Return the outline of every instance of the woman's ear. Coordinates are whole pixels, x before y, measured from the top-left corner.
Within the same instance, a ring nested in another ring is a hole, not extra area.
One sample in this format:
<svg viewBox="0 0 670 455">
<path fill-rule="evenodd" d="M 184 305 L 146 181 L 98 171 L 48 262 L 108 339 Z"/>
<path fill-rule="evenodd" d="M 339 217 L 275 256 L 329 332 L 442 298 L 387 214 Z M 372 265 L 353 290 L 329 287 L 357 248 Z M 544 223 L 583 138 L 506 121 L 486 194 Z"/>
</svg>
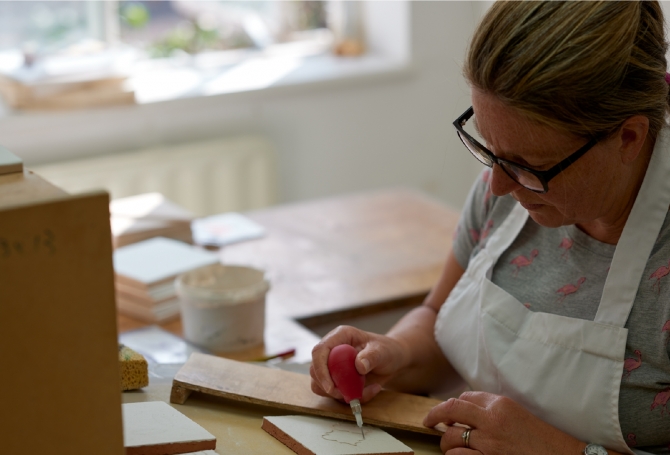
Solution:
<svg viewBox="0 0 670 455">
<path fill-rule="evenodd" d="M 649 120 L 646 116 L 640 115 L 636 115 L 627 119 L 621 126 L 618 132 L 615 136 L 619 142 L 621 158 L 623 164 L 629 164 L 635 160 L 639 155 L 645 142 L 648 137 L 649 127 Z"/>
</svg>

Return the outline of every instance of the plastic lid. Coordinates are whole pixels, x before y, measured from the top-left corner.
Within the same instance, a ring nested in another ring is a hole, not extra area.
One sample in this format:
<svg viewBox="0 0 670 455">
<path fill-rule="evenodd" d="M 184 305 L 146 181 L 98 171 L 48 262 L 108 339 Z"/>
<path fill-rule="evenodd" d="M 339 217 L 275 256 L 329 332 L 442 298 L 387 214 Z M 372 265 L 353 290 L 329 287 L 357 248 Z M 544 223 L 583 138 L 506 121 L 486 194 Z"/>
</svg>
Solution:
<svg viewBox="0 0 670 455">
<path fill-rule="evenodd" d="M 176 280 L 176 286 L 179 293 L 200 300 L 199 306 L 209 306 L 232 305 L 259 299 L 270 289 L 269 281 L 265 280 L 263 271 L 249 267 L 217 264 L 213 264 L 187 272 L 178 276 Z"/>
</svg>

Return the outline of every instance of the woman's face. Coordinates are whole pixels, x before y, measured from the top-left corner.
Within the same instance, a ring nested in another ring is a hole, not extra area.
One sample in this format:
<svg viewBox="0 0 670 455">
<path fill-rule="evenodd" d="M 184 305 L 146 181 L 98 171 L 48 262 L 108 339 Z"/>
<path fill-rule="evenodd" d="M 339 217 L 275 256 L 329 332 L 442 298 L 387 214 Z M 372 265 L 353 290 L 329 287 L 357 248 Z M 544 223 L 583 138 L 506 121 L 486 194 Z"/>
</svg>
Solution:
<svg viewBox="0 0 670 455">
<path fill-rule="evenodd" d="M 588 223 L 600 219 L 607 220 L 623 210 L 620 192 L 626 187 L 620 156 L 617 152 L 616 140 L 605 140 L 597 144 L 584 155 L 549 182 L 547 193 L 539 194 L 524 188 L 513 180 L 498 166 L 494 164 L 490 183 L 492 193 L 498 196 L 509 194 L 528 210 L 529 214 L 538 224 L 548 227 L 557 227 L 563 225 Z M 586 144 L 587 140 L 567 134 L 529 120 L 507 107 L 493 95 L 473 89 L 472 99 L 477 129 L 486 143 L 486 147 L 498 157 L 538 170 L 547 170 L 567 157 Z"/>
</svg>

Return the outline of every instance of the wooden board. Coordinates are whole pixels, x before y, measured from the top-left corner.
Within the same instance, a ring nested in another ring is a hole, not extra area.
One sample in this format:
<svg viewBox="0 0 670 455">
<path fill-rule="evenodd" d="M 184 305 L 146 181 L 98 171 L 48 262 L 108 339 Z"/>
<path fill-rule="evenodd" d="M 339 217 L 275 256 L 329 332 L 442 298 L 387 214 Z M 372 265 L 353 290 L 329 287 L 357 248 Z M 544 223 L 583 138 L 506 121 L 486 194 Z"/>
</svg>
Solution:
<svg viewBox="0 0 670 455">
<path fill-rule="evenodd" d="M 126 450 L 126 455 L 166 455 L 191 453 L 197 451 L 216 449 L 216 438 L 202 427 L 166 403 L 158 401 L 140 403 L 127 403 L 123 405 L 124 442 Z"/>
<path fill-rule="evenodd" d="M 299 455 L 395 455 L 399 454 L 410 455 L 414 454 L 412 449 L 382 430 L 368 425 L 363 427 L 364 436 L 356 424 L 311 416 L 265 416 L 261 428 Z"/>
<path fill-rule="evenodd" d="M 24 174 L 11 174 L 0 177 L 0 195 L 8 194 L 14 206 L 4 206 L 4 198 L 0 204 L 0 286 L 1 294 L 0 341 L 3 347 L 0 389 L 4 392 L 0 412 L 2 427 L 1 452 L 14 455 L 45 453 L 76 455 L 123 455 L 119 364 L 115 314 L 111 238 L 108 207 L 110 197 L 105 193 L 55 198 L 61 191 L 28 172 Z"/>
<path fill-rule="evenodd" d="M 284 409 L 294 412 L 355 421 L 349 406 L 335 400 L 318 396 L 311 391 L 309 376 L 296 373 L 268 368 L 203 354 L 194 353 L 175 376 L 172 387 L 170 401 L 177 404 L 184 404 L 191 392 L 195 391 L 244 402 Z M 422 422 L 427 413 L 441 401 L 429 398 L 383 390 L 378 396 L 362 407 L 364 424 L 428 434 L 441 435 L 439 431 L 423 426 Z"/>
<path fill-rule="evenodd" d="M 15 205 L 65 197 L 67 193 L 30 171 L 24 168 L 23 172 L 17 172 L 8 174 L 0 175 L 0 209 L 6 207 L 10 207 Z"/>
</svg>

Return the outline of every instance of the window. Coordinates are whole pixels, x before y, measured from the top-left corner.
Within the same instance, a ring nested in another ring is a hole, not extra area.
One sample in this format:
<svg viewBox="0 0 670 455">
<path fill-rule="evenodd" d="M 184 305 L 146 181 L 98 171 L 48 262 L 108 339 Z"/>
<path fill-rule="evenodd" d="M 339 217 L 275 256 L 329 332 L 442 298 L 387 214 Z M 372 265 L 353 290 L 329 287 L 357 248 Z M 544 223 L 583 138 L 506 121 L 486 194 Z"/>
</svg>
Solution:
<svg viewBox="0 0 670 455">
<path fill-rule="evenodd" d="M 137 50 L 145 57 L 161 58 L 215 51 L 242 49 L 265 49 L 276 44 L 316 41 L 329 42 L 331 35 L 327 28 L 327 2 L 302 0 L 296 1 L 196 1 L 189 0 L 152 1 L 121 0 L 117 1 L 0 1 L 0 52 L 23 58 L 28 66 L 36 60 L 64 54 L 77 54 L 114 45 L 125 45 Z"/>
<path fill-rule="evenodd" d="M 168 57 L 181 53 L 195 54 L 200 52 L 246 48 L 263 49 L 274 44 L 310 40 L 326 33 L 326 3 L 318 1 L 197 1 L 174 0 L 170 1 L 128 1 L 118 3 L 121 22 L 119 38 L 122 42 L 144 50 L 150 57 Z"/>
<path fill-rule="evenodd" d="M 0 32 L 0 92 L 14 109 L 55 109 L 158 101 L 178 98 L 261 89 L 285 80 L 292 84 L 311 79 L 328 79 L 338 64 L 327 58 L 297 75 L 296 69 L 303 67 L 311 56 L 336 54 L 349 56 L 363 54 L 363 16 L 378 7 L 371 5 L 364 13 L 364 2 L 296 0 L 290 1 L 109 0 L 105 1 L 0 1 L 0 20 L 3 26 Z M 347 62 L 337 74 L 352 74 L 352 62 Z M 368 72 L 369 63 L 361 66 Z"/>
<path fill-rule="evenodd" d="M 26 54 L 27 59 L 35 58 L 39 54 L 50 54 L 91 37 L 92 32 L 91 5 L 80 1 L 6 1 L 0 3 L 0 50 L 7 51 L 19 51 Z"/>
</svg>

